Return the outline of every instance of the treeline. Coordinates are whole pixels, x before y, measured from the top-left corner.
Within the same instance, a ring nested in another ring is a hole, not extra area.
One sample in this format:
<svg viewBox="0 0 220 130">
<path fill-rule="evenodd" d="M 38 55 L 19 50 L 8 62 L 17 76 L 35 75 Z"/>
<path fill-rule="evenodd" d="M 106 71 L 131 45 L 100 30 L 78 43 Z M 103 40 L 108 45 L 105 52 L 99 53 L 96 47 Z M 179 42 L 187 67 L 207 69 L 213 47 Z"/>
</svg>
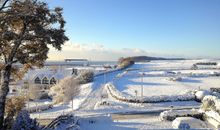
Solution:
<svg viewBox="0 0 220 130">
<path fill-rule="evenodd" d="M 128 57 L 129 59 L 135 62 L 147 62 L 157 60 L 186 60 L 183 58 L 167 58 L 157 57 L 143 56 L 131 56 L 133 57 Z"/>
<path fill-rule="evenodd" d="M 217 65 L 217 63 L 215 62 L 200 62 L 196 63 L 196 65 Z"/>
</svg>

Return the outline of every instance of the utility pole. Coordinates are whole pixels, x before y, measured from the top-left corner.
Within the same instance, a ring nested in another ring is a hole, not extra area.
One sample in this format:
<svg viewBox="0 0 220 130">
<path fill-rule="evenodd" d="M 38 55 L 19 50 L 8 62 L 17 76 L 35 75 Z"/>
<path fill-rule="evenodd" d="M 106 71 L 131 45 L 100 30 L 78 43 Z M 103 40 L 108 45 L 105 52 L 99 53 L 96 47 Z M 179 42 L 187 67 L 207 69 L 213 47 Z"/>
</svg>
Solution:
<svg viewBox="0 0 220 130">
<path fill-rule="evenodd" d="M 107 81 L 106 80 L 106 72 L 104 72 L 104 83 L 105 85 Z"/>
<path fill-rule="evenodd" d="M 29 71 L 27 74 L 28 83 L 27 81 L 28 91 L 27 99 L 28 103 L 28 111 L 30 107 L 30 100 L 29 102 L 30 94 L 30 86 L 29 79 L 30 81 L 29 76 Z"/>
<path fill-rule="evenodd" d="M 137 95 L 138 91 L 136 90 L 135 89 L 135 94 L 137 100 Z"/>
<path fill-rule="evenodd" d="M 143 76 L 145 75 L 142 67 L 141 72 L 141 98 L 143 98 Z"/>
<path fill-rule="evenodd" d="M 73 95 L 71 99 L 72 99 L 72 113 L 73 111 Z"/>
<path fill-rule="evenodd" d="M 29 83 L 28 85 L 28 91 L 26 95 L 27 95 L 27 99 L 28 105 L 27 103 L 28 107 L 27 105 L 29 111 L 30 106 L 30 96 L 29 87 Z"/>
<path fill-rule="evenodd" d="M 142 71 L 141 76 L 141 98 L 143 98 L 143 75 L 144 75 Z"/>
</svg>

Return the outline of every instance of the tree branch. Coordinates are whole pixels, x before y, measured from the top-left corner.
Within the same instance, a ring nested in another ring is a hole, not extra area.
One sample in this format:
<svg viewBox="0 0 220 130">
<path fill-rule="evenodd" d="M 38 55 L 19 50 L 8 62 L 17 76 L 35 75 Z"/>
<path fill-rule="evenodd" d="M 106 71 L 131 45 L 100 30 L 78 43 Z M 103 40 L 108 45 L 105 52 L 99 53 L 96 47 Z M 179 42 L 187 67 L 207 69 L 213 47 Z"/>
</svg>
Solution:
<svg viewBox="0 0 220 130">
<path fill-rule="evenodd" d="M 14 60 L 13 62 L 12 60 L 12 64 L 18 62 L 18 60 Z"/>
<path fill-rule="evenodd" d="M 3 4 L 0 8 L 0 12 L 1 11 L 5 8 L 7 7 L 5 7 L 6 5 L 9 1 L 10 0 L 5 0 Z"/>
<path fill-rule="evenodd" d="M 24 33 L 25 34 L 27 26 L 25 22 L 23 23 L 23 27 L 22 31 L 19 36 L 19 39 L 14 42 L 14 46 L 9 56 L 8 61 L 8 62 L 12 64 L 14 62 L 12 62 L 17 50 L 22 43 L 23 37 Z"/>
<path fill-rule="evenodd" d="M 4 61 L 6 64 L 7 60 L 7 57 L 3 52 Z"/>
</svg>

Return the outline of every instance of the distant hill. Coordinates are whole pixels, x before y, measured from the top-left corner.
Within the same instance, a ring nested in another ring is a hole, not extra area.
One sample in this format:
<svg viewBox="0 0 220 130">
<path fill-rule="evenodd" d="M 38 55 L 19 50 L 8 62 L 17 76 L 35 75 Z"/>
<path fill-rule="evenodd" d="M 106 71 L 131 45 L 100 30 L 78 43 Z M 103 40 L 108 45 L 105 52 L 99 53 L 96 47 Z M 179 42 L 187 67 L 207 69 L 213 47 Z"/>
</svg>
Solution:
<svg viewBox="0 0 220 130">
<path fill-rule="evenodd" d="M 168 58 L 156 57 L 142 56 L 136 56 L 132 57 L 129 57 L 127 58 L 135 62 L 142 62 L 146 61 L 159 60 L 186 60 L 183 58 Z"/>
</svg>

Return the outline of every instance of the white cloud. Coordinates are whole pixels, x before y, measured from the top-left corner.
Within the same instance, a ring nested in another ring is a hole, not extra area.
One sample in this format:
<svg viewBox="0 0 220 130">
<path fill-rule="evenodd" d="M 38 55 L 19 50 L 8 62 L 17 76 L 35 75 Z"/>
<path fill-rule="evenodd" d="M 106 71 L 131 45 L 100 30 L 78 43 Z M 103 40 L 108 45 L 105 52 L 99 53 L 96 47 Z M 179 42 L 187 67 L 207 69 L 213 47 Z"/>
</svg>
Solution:
<svg viewBox="0 0 220 130">
<path fill-rule="evenodd" d="M 64 46 L 63 44 L 62 51 L 57 51 L 51 47 L 50 46 L 50 51 L 48 56 L 49 58 L 49 60 L 62 60 L 68 58 L 85 58 L 91 60 L 113 61 L 117 60 L 121 57 L 135 56 L 144 55 L 154 56 L 158 56 L 158 54 L 153 53 L 149 53 L 146 51 L 141 49 L 135 48 L 131 48 L 113 49 L 107 48 L 101 44 L 82 44 L 71 42 L 66 42 Z"/>
</svg>

